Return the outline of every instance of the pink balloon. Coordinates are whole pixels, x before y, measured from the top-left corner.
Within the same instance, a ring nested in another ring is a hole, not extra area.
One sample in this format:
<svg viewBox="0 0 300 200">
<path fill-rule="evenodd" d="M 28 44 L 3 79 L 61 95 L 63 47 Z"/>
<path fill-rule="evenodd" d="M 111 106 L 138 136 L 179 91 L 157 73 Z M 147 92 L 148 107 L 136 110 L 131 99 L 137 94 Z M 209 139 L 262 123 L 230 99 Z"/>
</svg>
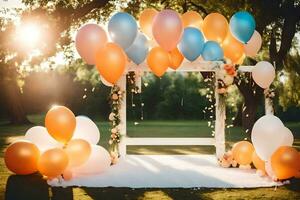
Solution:
<svg viewBox="0 0 300 200">
<path fill-rule="evenodd" d="M 95 57 L 97 50 L 101 49 L 107 42 L 107 37 L 105 32 L 102 27 L 96 24 L 86 24 L 79 29 L 76 36 L 75 41 L 76 48 L 79 54 L 86 63 L 91 65 L 95 64 Z"/>
<path fill-rule="evenodd" d="M 244 50 L 246 55 L 250 57 L 252 57 L 256 56 L 257 52 L 260 50 L 262 43 L 262 39 L 260 34 L 256 31 L 255 31 L 250 39 L 247 44 L 244 45 Z"/>
<path fill-rule="evenodd" d="M 168 51 L 175 49 L 180 40 L 183 33 L 183 24 L 180 17 L 177 12 L 176 12 L 172 10 L 163 10 L 156 15 L 153 21 L 152 30 L 153 36 L 159 45 L 163 48 Z"/>
</svg>

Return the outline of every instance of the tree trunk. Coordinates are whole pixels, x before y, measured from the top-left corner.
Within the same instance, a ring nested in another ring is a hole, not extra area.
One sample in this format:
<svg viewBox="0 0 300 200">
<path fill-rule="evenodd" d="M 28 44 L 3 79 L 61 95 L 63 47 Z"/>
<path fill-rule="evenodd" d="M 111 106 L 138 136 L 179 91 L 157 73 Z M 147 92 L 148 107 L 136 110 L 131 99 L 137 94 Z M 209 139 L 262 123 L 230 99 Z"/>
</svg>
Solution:
<svg viewBox="0 0 300 200">
<path fill-rule="evenodd" d="M 245 79 L 238 79 L 242 81 L 241 82 L 235 81 L 236 84 L 239 90 L 243 97 L 244 101 L 243 105 L 238 107 L 238 112 L 235 119 L 234 124 L 237 125 L 241 125 L 247 133 L 251 133 L 252 128 L 256 120 L 256 116 L 257 110 L 259 103 L 261 103 L 263 95 L 263 89 L 258 86 L 252 81 L 250 73 L 246 73 L 246 75 Z"/>
<path fill-rule="evenodd" d="M 26 116 L 26 115 L 24 107 L 22 103 L 21 97 L 22 95 L 18 86 L 16 80 L 3 80 L 2 83 L 2 89 L 5 106 L 6 111 L 12 124 L 26 124 L 30 123 L 30 122 Z"/>
</svg>

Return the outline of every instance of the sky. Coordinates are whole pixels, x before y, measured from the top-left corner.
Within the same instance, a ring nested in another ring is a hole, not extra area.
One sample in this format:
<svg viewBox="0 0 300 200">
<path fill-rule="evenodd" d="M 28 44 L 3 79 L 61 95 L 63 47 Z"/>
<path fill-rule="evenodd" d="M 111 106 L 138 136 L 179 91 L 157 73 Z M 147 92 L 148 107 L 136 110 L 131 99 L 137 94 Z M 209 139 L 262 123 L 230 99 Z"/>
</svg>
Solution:
<svg viewBox="0 0 300 200">
<path fill-rule="evenodd" d="M 23 7 L 23 5 L 21 1 L 22 0 L 0 0 L 0 7 L 11 8 Z"/>
</svg>

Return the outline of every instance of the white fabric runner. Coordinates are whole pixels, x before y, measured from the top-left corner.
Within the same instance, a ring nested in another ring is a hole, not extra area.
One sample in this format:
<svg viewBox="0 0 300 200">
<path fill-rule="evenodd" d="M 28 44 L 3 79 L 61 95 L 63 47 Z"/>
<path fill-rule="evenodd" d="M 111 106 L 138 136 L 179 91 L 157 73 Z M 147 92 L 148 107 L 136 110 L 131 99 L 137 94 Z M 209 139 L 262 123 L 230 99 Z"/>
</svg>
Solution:
<svg viewBox="0 0 300 200">
<path fill-rule="evenodd" d="M 246 170 L 235 168 L 223 168 L 218 165 L 215 156 L 211 155 L 128 155 L 124 158 L 119 160 L 117 164 L 112 166 L 106 171 L 101 174 L 86 176 L 75 175 L 73 179 L 69 181 L 60 181 L 56 180 L 48 181 L 48 184 L 52 186 L 60 186 L 64 187 L 71 186 L 102 187 L 119 187 L 142 188 L 188 188 L 199 187 L 222 188 L 241 188 L 264 187 L 276 186 L 283 185 L 279 182 L 274 182 L 267 177 L 260 177 L 256 174 L 254 169 Z"/>
</svg>

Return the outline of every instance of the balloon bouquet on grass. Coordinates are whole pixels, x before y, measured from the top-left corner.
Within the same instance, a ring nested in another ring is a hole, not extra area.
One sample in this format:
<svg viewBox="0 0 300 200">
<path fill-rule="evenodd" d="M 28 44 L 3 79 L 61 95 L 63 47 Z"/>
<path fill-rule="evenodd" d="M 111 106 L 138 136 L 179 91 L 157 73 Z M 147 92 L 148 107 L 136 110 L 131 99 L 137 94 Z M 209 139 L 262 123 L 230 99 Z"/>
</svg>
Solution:
<svg viewBox="0 0 300 200">
<path fill-rule="evenodd" d="M 13 143 L 6 149 L 4 158 L 7 168 L 11 171 L 17 174 L 24 175 L 31 174 L 39 171 L 43 176 L 49 180 L 56 181 L 62 178 L 65 180 L 70 180 L 74 176 L 82 176 L 101 173 L 107 169 L 111 163 L 111 159 L 109 153 L 102 147 L 97 145 L 100 139 L 100 133 L 98 128 L 92 120 L 84 116 L 75 116 L 71 110 L 63 106 L 55 106 L 47 112 L 45 119 L 45 127 L 37 126 L 30 128 L 26 133 L 24 138 Z"/>
<path fill-rule="evenodd" d="M 292 132 L 285 126 L 279 118 L 271 114 L 267 114 L 255 122 L 251 135 L 253 145 L 247 141 L 241 141 L 234 144 L 232 150 L 226 153 L 220 161 L 221 166 L 226 167 L 237 167 L 238 164 L 240 168 L 249 169 L 251 168 L 250 164 L 252 163 L 257 170 L 257 172 L 261 177 L 266 175 L 270 177 L 275 181 L 288 179 L 293 177 L 300 178 L 300 153 L 296 149 L 292 147 L 294 139 Z"/>
</svg>

